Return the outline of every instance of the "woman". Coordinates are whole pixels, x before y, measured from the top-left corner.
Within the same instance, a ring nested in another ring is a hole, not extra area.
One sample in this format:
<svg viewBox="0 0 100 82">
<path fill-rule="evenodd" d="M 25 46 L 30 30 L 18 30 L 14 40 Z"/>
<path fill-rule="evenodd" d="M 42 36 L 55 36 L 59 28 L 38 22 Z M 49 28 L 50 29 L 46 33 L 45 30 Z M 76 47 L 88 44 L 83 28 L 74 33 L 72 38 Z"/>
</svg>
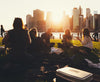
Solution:
<svg viewBox="0 0 100 82">
<path fill-rule="evenodd" d="M 93 47 L 92 38 L 91 38 L 89 30 L 86 28 L 84 29 L 83 30 L 83 35 L 82 40 L 78 37 L 76 37 L 82 44 L 84 47 L 91 49 L 93 49 Z"/>
<path fill-rule="evenodd" d="M 82 55 L 83 53 L 83 56 L 87 62 L 90 61 L 92 61 L 94 63 L 99 63 L 99 57 L 95 54 L 90 51 L 93 49 L 93 45 L 92 41 L 89 30 L 86 28 L 83 30 L 83 35 L 82 40 L 78 38 L 80 37 L 77 37 L 77 39 L 81 42 L 83 46 L 82 46 L 78 48 L 81 53 Z M 99 65 L 99 67 L 100 67 L 100 66 Z M 98 68 L 98 67 L 97 66 L 97 68 Z"/>
<path fill-rule="evenodd" d="M 34 28 L 31 28 L 29 32 L 31 39 L 31 43 L 28 49 L 28 52 L 32 54 L 37 53 L 41 53 L 42 52 L 44 48 L 44 44 L 41 38 L 39 36 L 38 38 L 38 33 L 37 28 L 33 27 Z"/>
<path fill-rule="evenodd" d="M 72 42 L 72 37 L 69 29 L 66 29 L 65 32 L 64 36 L 63 34 L 63 38 L 62 42 L 64 46 L 68 47 L 68 48 L 72 46 L 71 40 Z"/>
<path fill-rule="evenodd" d="M 20 18 L 15 18 L 14 23 L 13 21 L 13 26 L 14 28 L 12 30 L 8 31 L 7 35 L 4 37 L 2 42 L 4 42 L 2 43 L 6 45 L 4 46 L 10 50 L 10 52 L 9 50 L 10 54 L 16 55 L 20 54 L 21 56 L 26 50 L 26 49 L 30 43 L 30 38 L 27 30 L 24 30 L 23 23 L 22 19 Z"/>
</svg>

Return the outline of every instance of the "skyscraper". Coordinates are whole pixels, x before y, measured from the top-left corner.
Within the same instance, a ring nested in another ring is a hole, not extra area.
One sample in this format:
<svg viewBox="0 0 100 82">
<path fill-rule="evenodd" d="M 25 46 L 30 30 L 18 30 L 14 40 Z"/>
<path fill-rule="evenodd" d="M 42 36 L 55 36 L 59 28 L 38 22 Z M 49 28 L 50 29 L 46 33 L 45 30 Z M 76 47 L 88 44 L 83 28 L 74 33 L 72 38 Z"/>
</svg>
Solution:
<svg viewBox="0 0 100 82">
<path fill-rule="evenodd" d="M 89 19 L 91 19 L 91 13 L 90 8 L 86 8 L 86 27 L 89 28 L 90 28 L 90 22 L 91 22 L 93 21 Z"/>
<path fill-rule="evenodd" d="M 40 21 L 44 20 L 44 12 L 38 9 L 37 9 L 33 11 L 33 16 L 35 21 L 38 22 L 36 21 Z"/>
<path fill-rule="evenodd" d="M 100 14 L 94 14 L 94 25 L 93 29 L 96 30 L 100 30 Z"/>
<path fill-rule="evenodd" d="M 37 9 L 33 11 L 33 14 L 34 26 L 37 27 L 38 31 L 44 31 L 45 29 L 45 25 L 44 16 L 44 12 L 38 9 Z"/>
<path fill-rule="evenodd" d="M 91 8 L 86 8 L 86 18 L 89 18 L 90 14 L 91 14 L 90 9 Z"/>
<path fill-rule="evenodd" d="M 53 25 L 52 20 L 52 13 L 51 12 L 47 12 L 46 19 L 46 31 L 48 28 L 52 28 L 52 23 Z"/>
<path fill-rule="evenodd" d="M 26 24 L 28 28 L 31 28 L 32 21 L 32 17 L 29 13 L 26 17 Z"/>
<path fill-rule="evenodd" d="M 79 14 L 79 9 L 75 8 L 73 10 L 73 30 L 79 30 L 79 16 L 80 12 Z"/>
</svg>

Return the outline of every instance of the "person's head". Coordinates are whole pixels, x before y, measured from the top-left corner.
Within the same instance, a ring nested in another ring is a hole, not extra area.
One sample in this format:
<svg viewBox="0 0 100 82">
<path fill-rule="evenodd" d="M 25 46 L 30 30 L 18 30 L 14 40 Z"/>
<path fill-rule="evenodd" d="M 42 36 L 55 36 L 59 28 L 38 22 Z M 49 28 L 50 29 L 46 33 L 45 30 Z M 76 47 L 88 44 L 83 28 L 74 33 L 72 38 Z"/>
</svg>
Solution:
<svg viewBox="0 0 100 82">
<path fill-rule="evenodd" d="M 70 30 L 68 29 L 65 30 L 65 35 L 70 35 Z"/>
<path fill-rule="evenodd" d="M 34 28 L 31 28 L 29 32 L 32 39 L 32 37 L 37 37 L 38 36 L 38 32 L 36 27 L 32 27 Z"/>
<path fill-rule="evenodd" d="M 3 28 L 3 25 L 1 25 L 1 28 Z"/>
<path fill-rule="evenodd" d="M 14 29 L 23 29 L 23 22 L 21 18 L 15 18 L 13 24 Z"/>
<path fill-rule="evenodd" d="M 84 29 L 83 30 L 83 36 L 90 36 L 90 33 L 88 29 L 86 28 Z"/>
<path fill-rule="evenodd" d="M 51 33 L 51 29 L 50 27 L 47 31 L 48 35 L 49 34 Z"/>
</svg>

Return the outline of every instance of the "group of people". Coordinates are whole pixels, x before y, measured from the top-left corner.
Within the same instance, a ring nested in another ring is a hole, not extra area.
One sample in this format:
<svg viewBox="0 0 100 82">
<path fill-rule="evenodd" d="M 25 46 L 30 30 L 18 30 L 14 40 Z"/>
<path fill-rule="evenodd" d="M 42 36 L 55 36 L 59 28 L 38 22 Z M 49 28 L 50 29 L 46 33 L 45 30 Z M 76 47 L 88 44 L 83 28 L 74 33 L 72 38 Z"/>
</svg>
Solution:
<svg viewBox="0 0 100 82">
<path fill-rule="evenodd" d="M 38 37 L 38 33 L 37 28 L 34 27 L 29 30 L 25 30 L 24 27 L 23 22 L 21 18 L 15 18 L 13 25 L 14 29 L 11 30 L 7 32 L 6 36 L 3 38 L 2 43 L 6 46 L 4 47 L 9 48 L 9 52 L 12 54 L 18 54 L 16 55 L 21 54 L 27 52 L 31 53 L 35 52 L 39 52 L 44 49 L 44 50 L 48 48 L 50 45 L 50 38 L 51 34 L 50 31 L 51 33 L 50 29 L 45 33 L 40 37 L 42 38 Z"/>
<path fill-rule="evenodd" d="M 41 60 L 43 60 L 43 58 L 49 59 L 53 60 L 53 64 L 57 61 L 61 61 L 56 63 L 57 64 L 61 63 L 62 64 L 64 63 L 69 65 L 70 66 L 78 67 L 85 66 L 84 64 L 88 64 L 85 62 L 85 58 L 86 59 L 88 63 L 88 59 L 94 63 L 99 63 L 99 59 L 96 55 L 91 52 L 93 48 L 92 40 L 90 34 L 89 30 L 86 27 L 83 31 L 83 35 L 82 40 L 78 37 L 76 37 L 82 44 L 82 46 L 80 47 L 73 46 L 72 42 L 72 38 L 70 30 L 68 29 L 65 30 L 65 34 L 63 35 L 62 44 L 60 44 L 59 42 L 58 47 L 63 49 L 63 53 L 60 54 L 62 55 L 51 55 L 51 57 L 49 53 L 51 48 L 55 44 L 51 44 L 50 41 L 50 37 L 52 36 L 51 29 L 48 29 L 48 31 L 42 34 L 41 37 L 38 37 L 38 31 L 36 27 L 29 29 L 31 30 L 26 30 L 25 31 L 23 22 L 21 18 L 15 18 L 14 23 L 13 21 L 13 26 L 14 28 L 12 30 L 8 31 L 4 38 L 3 38 L 2 42 L 5 46 L 5 49 L 7 49 L 8 56 L 12 57 L 14 58 L 12 58 L 15 63 L 16 59 L 19 62 L 21 57 L 21 61 L 25 61 L 31 63 L 31 64 L 36 63 L 41 63 Z M 22 58 L 26 57 L 25 58 L 25 59 Z M 58 58 L 60 59 L 55 59 Z M 54 60 L 53 58 L 54 56 Z M 46 58 L 47 57 L 49 58 Z M 100 66 L 99 67 L 100 69 Z"/>
<path fill-rule="evenodd" d="M 38 38 L 38 32 L 37 28 L 34 27 L 29 30 L 25 30 L 24 27 L 24 26 L 23 22 L 21 18 L 15 18 L 13 25 L 14 28 L 12 30 L 8 31 L 6 35 L 3 39 L 2 42 L 5 46 L 6 49 L 8 49 L 8 53 L 11 55 L 21 55 L 28 54 L 28 53 L 32 55 L 35 54 L 40 54 L 49 53 L 51 48 L 52 46 L 53 48 L 54 42 L 52 45 L 50 42 L 50 37 L 52 36 L 51 29 L 48 29 L 47 32 L 43 33 L 40 38 L 39 36 Z M 62 48 L 65 52 L 67 50 L 68 52 L 68 49 L 73 49 L 74 47 L 76 51 L 77 48 L 77 50 L 82 49 L 88 52 L 89 54 L 93 48 L 92 39 L 90 35 L 90 33 L 88 29 L 86 28 L 84 29 L 83 30 L 83 36 L 81 40 L 79 37 L 75 37 L 82 43 L 82 46 L 80 47 L 73 46 L 72 42 L 72 38 L 70 30 L 68 29 L 65 30 L 65 34 L 63 35 L 62 44 L 58 44 L 58 47 Z"/>
</svg>

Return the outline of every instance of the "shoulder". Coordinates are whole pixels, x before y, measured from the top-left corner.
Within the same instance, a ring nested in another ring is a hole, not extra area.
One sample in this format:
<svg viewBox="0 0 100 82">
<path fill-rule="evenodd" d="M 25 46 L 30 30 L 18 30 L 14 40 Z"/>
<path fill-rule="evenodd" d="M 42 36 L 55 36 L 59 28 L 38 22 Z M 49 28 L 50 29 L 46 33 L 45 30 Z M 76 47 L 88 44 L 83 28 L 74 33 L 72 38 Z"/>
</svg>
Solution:
<svg viewBox="0 0 100 82">
<path fill-rule="evenodd" d="M 12 30 L 14 29 L 10 30 L 9 29 L 8 34 L 14 33 L 14 30 Z"/>
<path fill-rule="evenodd" d="M 46 33 L 41 34 L 44 35 L 46 35 Z"/>
<path fill-rule="evenodd" d="M 28 34 L 28 30 L 22 30 L 20 31 L 24 34 Z"/>
<path fill-rule="evenodd" d="M 46 33 L 44 33 L 41 35 L 42 37 L 46 36 Z"/>
<path fill-rule="evenodd" d="M 91 37 L 89 36 L 85 36 L 84 39 L 90 41 L 91 39 Z"/>
</svg>

